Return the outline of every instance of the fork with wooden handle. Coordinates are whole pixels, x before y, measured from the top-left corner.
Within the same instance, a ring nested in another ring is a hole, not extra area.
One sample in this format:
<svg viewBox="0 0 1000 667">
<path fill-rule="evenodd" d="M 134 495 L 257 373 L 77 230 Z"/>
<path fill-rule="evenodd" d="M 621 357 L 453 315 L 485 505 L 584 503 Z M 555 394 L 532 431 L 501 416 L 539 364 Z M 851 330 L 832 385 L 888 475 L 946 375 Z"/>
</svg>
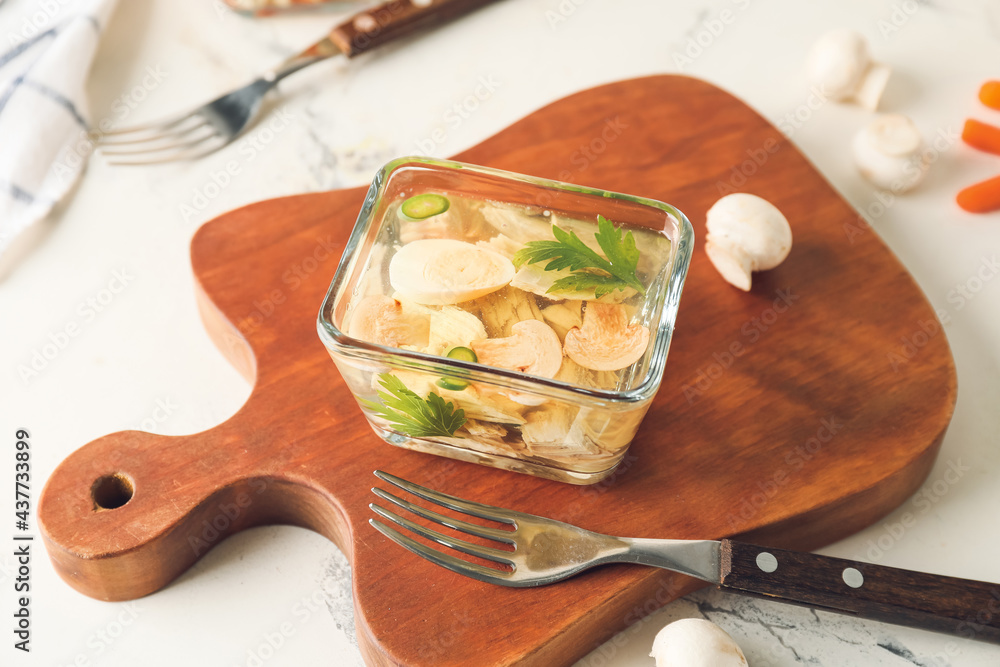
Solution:
<svg viewBox="0 0 1000 667">
<path fill-rule="evenodd" d="M 386 536 L 421 557 L 460 574 L 491 583 L 514 587 L 540 586 L 557 582 L 595 566 L 614 562 L 643 564 L 664 568 L 707 581 L 731 591 L 879 621 L 952 634 L 1000 644 L 1000 584 L 923 573 L 824 556 L 756 546 L 732 540 L 710 541 L 624 538 L 600 534 L 551 519 L 477 503 L 429 489 L 377 470 L 377 478 L 430 503 L 459 513 L 514 527 L 512 531 L 469 522 L 433 511 L 378 488 L 371 489 L 380 498 L 428 522 L 482 539 L 473 542 L 445 533 L 372 503 L 371 509 L 392 524 L 450 550 L 437 549 L 373 518 L 369 522 Z M 497 564 L 497 568 L 458 557 L 455 552 Z"/>
<path fill-rule="evenodd" d="M 420 29 L 449 21 L 496 0 L 393 0 L 358 13 L 336 27 L 324 38 L 242 87 L 221 96 L 199 107 L 165 120 L 144 125 L 98 133 L 97 141 L 102 153 L 110 158 L 109 163 L 120 165 L 145 165 L 202 157 L 230 143 L 259 113 L 264 96 L 284 78 L 308 66 L 337 55 L 351 58 Z"/>
</svg>

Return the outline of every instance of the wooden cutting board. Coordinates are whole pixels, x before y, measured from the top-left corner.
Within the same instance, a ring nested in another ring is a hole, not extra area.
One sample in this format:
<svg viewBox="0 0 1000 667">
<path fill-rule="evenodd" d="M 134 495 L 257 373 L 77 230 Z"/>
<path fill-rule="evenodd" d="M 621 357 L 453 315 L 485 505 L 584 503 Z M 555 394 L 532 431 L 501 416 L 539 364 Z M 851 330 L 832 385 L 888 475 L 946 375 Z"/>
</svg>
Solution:
<svg viewBox="0 0 1000 667">
<path fill-rule="evenodd" d="M 664 200 L 687 212 L 698 238 L 661 390 L 618 473 L 598 486 L 578 487 L 402 450 L 384 443 L 372 433 L 316 335 L 315 317 L 365 193 L 365 188 L 296 196 L 253 204 L 206 223 L 192 241 L 192 260 L 204 322 L 221 349 L 255 386 L 245 406 L 227 422 L 203 433 L 173 438 L 133 431 L 112 434 L 78 449 L 52 475 L 41 498 L 40 519 L 51 559 L 61 576 L 86 595 L 109 600 L 135 599 L 164 587 L 225 536 L 255 524 L 288 523 L 317 530 L 338 544 L 352 562 L 359 643 L 372 665 L 566 665 L 663 604 L 700 586 L 698 582 L 664 571 L 632 565 L 606 566 L 546 588 L 513 590 L 462 578 L 402 551 L 368 525 L 374 468 L 462 496 L 570 521 L 597 531 L 637 537 L 712 538 L 733 535 L 768 545 L 807 550 L 838 540 L 876 521 L 907 498 L 927 476 L 952 414 L 957 390 L 952 357 L 933 310 L 906 271 L 875 234 L 783 135 L 742 102 L 703 81 L 677 76 L 657 76 L 606 85 L 557 101 L 457 157 L 464 161 Z M 756 275 L 750 294 L 731 288 L 716 274 L 703 253 L 704 214 L 721 192 L 750 191 L 775 203 L 791 221 L 796 242 L 788 259 L 774 271 Z"/>
</svg>

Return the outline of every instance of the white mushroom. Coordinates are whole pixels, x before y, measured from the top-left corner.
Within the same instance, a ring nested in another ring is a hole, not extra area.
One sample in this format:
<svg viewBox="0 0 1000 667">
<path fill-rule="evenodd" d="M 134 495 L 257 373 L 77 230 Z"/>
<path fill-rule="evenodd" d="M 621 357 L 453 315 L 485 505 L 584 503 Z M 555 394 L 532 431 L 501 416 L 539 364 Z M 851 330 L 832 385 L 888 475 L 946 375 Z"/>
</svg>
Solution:
<svg viewBox="0 0 1000 667">
<path fill-rule="evenodd" d="M 611 371 L 625 368 L 641 358 L 647 347 L 650 335 L 649 329 L 638 323 L 630 324 L 625 307 L 621 305 L 590 301 L 586 306 L 581 327 L 572 327 L 565 335 L 564 349 L 567 356 L 582 367 L 599 371 Z"/>
<path fill-rule="evenodd" d="M 369 295 L 359 301 L 351 314 L 347 330 L 347 334 L 353 338 L 391 347 L 400 347 L 406 345 L 421 348 L 428 344 L 430 324 L 430 317 L 424 314 L 408 312 L 399 301 L 383 295 Z"/>
<path fill-rule="evenodd" d="M 706 223 L 707 231 L 705 250 L 710 260 L 726 281 L 745 291 L 751 288 L 751 272 L 772 269 L 783 261 L 789 253 L 792 245 L 792 233 L 787 219 L 774 205 L 762 198 L 748 193 L 734 193 L 721 198 L 708 210 Z"/>
<path fill-rule="evenodd" d="M 853 141 L 852 147 L 855 164 L 863 176 L 878 187 L 898 193 L 910 190 L 922 180 L 929 166 L 929 162 L 925 156 L 924 145 L 920 132 L 909 118 L 900 114 L 885 114 L 879 116 L 858 132 Z"/>
<path fill-rule="evenodd" d="M 512 324 L 510 337 L 478 340 L 469 343 L 481 364 L 520 371 L 528 374 L 552 378 L 557 374 L 562 362 L 562 352 L 559 338 L 550 326 L 539 320 L 529 319 Z"/>
<path fill-rule="evenodd" d="M 682 619 L 669 624 L 659 631 L 654 640 L 650 656 L 655 658 L 656 667 L 747 667 L 748 663 L 742 651 L 729 634 L 710 621 L 699 619 Z"/>
<path fill-rule="evenodd" d="M 807 59 L 806 68 L 810 84 L 819 87 L 823 94 L 836 101 L 854 102 L 870 110 L 876 109 L 892 70 L 886 65 L 872 61 L 865 38 L 857 32 L 843 29 L 827 32 L 813 46 Z"/>
</svg>

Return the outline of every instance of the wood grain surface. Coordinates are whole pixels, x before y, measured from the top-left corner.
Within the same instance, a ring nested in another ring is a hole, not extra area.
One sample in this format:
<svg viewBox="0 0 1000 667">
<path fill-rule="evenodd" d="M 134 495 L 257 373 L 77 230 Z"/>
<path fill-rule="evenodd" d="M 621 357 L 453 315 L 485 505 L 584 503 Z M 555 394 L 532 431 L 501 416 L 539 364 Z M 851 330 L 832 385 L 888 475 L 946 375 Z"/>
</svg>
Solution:
<svg viewBox="0 0 1000 667">
<path fill-rule="evenodd" d="M 657 76 L 604 85 L 555 102 L 458 156 L 460 160 L 668 201 L 689 215 L 698 238 L 661 389 L 623 464 L 613 477 L 591 487 L 577 487 L 398 449 L 382 442 L 370 430 L 316 335 L 316 314 L 365 194 L 365 188 L 296 196 L 252 204 L 206 223 L 192 241 L 192 261 L 203 319 L 220 348 L 253 384 L 253 393 L 238 414 L 210 431 L 177 438 L 127 431 L 97 439 L 68 457 L 51 476 L 41 498 L 40 521 L 52 561 L 62 577 L 86 595 L 114 601 L 146 595 L 167 584 L 224 537 L 254 524 L 287 523 L 312 528 L 333 540 L 352 561 L 359 641 L 367 662 L 374 665 L 566 665 L 663 604 L 702 584 L 662 570 L 632 565 L 604 566 L 552 587 L 514 590 L 468 580 L 417 558 L 389 542 L 367 524 L 375 468 L 457 495 L 573 522 L 594 531 L 638 537 L 709 538 L 736 536 L 758 544 L 808 551 L 872 524 L 908 497 L 928 474 L 953 411 L 957 384 L 951 353 L 931 307 L 893 254 L 784 136 L 745 104 L 705 82 L 680 76 Z M 775 203 L 792 223 L 795 240 L 789 259 L 773 271 L 756 275 L 750 294 L 733 289 L 716 274 L 703 253 L 704 214 L 721 192 L 750 191 Z"/>
</svg>

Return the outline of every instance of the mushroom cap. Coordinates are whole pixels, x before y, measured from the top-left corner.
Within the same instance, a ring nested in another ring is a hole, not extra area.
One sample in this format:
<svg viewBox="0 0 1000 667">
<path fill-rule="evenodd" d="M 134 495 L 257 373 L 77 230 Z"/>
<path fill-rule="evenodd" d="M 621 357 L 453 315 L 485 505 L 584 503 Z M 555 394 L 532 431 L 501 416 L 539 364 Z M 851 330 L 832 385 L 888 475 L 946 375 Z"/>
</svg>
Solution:
<svg viewBox="0 0 1000 667">
<path fill-rule="evenodd" d="M 817 40 L 810 51 L 806 61 L 807 76 L 811 84 L 821 87 L 825 94 L 838 101 L 851 98 L 861 84 L 871 62 L 867 42 L 861 34 L 848 29 L 836 29 L 826 33 Z"/>
<path fill-rule="evenodd" d="M 919 130 L 909 118 L 900 114 L 884 114 L 877 117 L 857 133 L 852 142 L 852 151 L 855 163 L 862 175 L 876 186 L 896 192 L 902 192 L 912 189 L 921 181 L 929 165 L 922 155 L 923 143 Z"/>
<path fill-rule="evenodd" d="M 787 219 L 773 204 L 758 196 L 746 193 L 734 193 L 721 198 L 708 210 L 706 218 L 707 243 L 728 249 L 737 248 L 747 255 L 751 271 L 769 270 L 780 264 L 789 254 L 792 244 L 792 232 Z"/>
<path fill-rule="evenodd" d="M 669 624 L 659 631 L 654 640 L 650 656 L 655 658 L 657 667 L 747 667 L 748 663 L 742 651 L 730 635 L 717 625 L 706 620 L 689 618 L 679 620 Z"/>
<path fill-rule="evenodd" d="M 470 345 L 481 364 L 520 371 L 528 374 L 552 378 L 557 374 L 562 362 L 562 350 L 558 336 L 552 328 L 540 320 L 531 319 L 517 322 L 511 326 L 511 337 L 495 338 L 472 341 Z"/>
<path fill-rule="evenodd" d="M 360 300 L 355 307 L 348 323 L 347 334 L 353 338 L 391 347 L 400 347 L 404 345 L 423 347 L 429 343 L 430 317 L 405 311 L 401 303 L 385 295 L 369 295 Z"/>
<path fill-rule="evenodd" d="M 628 318 L 624 305 L 591 301 L 586 306 L 581 327 L 573 327 L 566 333 L 564 347 L 567 356 L 582 367 L 600 371 L 610 371 L 624 368 L 634 363 L 642 357 L 648 345 L 650 334 L 649 329 L 640 324 L 629 324 Z"/>
</svg>

